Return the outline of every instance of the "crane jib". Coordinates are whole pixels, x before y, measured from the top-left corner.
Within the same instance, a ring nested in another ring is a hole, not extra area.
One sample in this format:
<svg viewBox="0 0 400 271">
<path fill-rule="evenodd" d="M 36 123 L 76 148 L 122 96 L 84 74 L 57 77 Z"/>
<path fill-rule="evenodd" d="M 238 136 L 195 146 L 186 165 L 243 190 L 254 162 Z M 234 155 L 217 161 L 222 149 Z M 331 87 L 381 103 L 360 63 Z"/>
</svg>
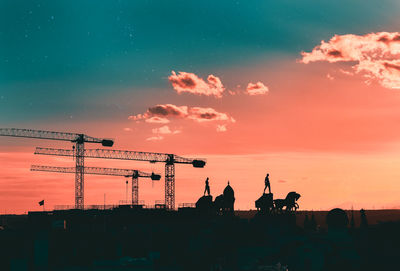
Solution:
<svg viewBox="0 0 400 271">
<path fill-rule="evenodd" d="M 151 163 L 155 163 L 160 162 L 168 164 L 192 164 L 193 167 L 198 168 L 202 168 L 206 165 L 206 161 L 203 159 L 196 159 L 186 158 L 174 155 L 173 154 L 173 159 L 170 159 L 171 154 L 157 153 L 148 152 L 130 151 L 116 150 L 102 149 L 85 149 L 84 153 L 84 157 L 89 158 L 116 159 L 122 160 L 126 160 L 147 161 Z M 67 149 L 48 148 L 36 147 L 35 154 L 47 155 L 66 156 L 74 156 L 74 151 Z"/>
<path fill-rule="evenodd" d="M 171 210 L 175 209 L 175 164 L 189 164 L 196 168 L 204 168 L 206 161 L 203 159 L 195 159 L 182 157 L 174 154 L 147 152 L 120 150 L 100 149 L 85 149 L 81 157 L 90 158 L 115 159 L 124 160 L 146 161 L 153 163 L 158 162 L 165 163 L 165 207 L 167 210 Z M 35 154 L 65 156 L 74 156 L 74 151 L 66 149 L 42 148 L 36 148 Z M 132 181 L 135 187 L 138 186 L 137 178 L 132 177 Z M 160 180 L 159 176 L 153 176 L 152 180 Z"/>
<path fill-rule="evenodd" d="M 76 142 L 81 143 L 85 142 L 92 143 L 101 143 L 102 146 L 109 147 L 113 146 L 113 140 L 109 139 L 101 139 L 88 136 L 84 134 L 71 133 L 63 132 L 47 131 L 39 130 L 28 129 L 10 128 L 0 128 L 0 136 L 20 137 L 29 138 L 65 141 Z"/>
<path fill-rule="evenodd" d="M 76 148 L 73 153 L 73 156 L 75 156 L 76 164 L 75 168 L 72 173 L 75 173 L 75 208 L 80 209 L 84 209 L 84 175 L 85 173 L 83 168 L 84 166 L 84 152 L 85 154 L 84 144 L 85 142 L 90 143 L 101 143 L 103 146 L 110 147 L 113 145 L 113 141 L 109 139 L 103 139 L 91 137 L 84 134 L 71 133 L 50 131 L 36 130 L 32 129 L 8 128 L 0 128 L 0 136 L 19 137 L 38 139 L 52 140 L 63 141 L 68 141 L 76 143 Z"/>
</svg>

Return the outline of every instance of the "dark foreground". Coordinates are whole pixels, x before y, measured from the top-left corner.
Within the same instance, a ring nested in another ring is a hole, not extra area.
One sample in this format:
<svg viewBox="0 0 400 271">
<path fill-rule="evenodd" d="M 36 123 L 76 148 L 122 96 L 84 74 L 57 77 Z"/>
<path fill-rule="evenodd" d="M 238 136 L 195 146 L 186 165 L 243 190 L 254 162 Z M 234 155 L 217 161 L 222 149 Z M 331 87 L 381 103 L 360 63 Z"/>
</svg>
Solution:
<svg viewBox="0 0 400 271">
<path fill-rule="evenodd" d="M 347 212 L 347 218 L 339 211 L 333 214 L 326 224 L 327 212 L 314 212 L 314 221 L 311 212 L 288 213 L 269 215 L 258 215 L 254 212 L 236 212 L 236 216 L 201 214 L 195 209 L 188 208 L 173 212 L 162 210 L 140 210 L 127 207 L 110 210 L 77 210 L 46 212 L 33 212 L 26 216 L 15 216 L 1 217 L 0 223 L 5 226 L 0 232 L 0 270 L 287 270 L 398 270 L 398 261 L 400 253 L 400 226 L 399 211 L 390 210 L 378 211 L 366 211 L 366 221 L 361 221 L 359 211 L 354 211 L 353 220 L 351 212 Z M 305 224 L 305 214 L 308 218 Z M 379 213 L 383 214 L 379 219 Z"/>
</svg>

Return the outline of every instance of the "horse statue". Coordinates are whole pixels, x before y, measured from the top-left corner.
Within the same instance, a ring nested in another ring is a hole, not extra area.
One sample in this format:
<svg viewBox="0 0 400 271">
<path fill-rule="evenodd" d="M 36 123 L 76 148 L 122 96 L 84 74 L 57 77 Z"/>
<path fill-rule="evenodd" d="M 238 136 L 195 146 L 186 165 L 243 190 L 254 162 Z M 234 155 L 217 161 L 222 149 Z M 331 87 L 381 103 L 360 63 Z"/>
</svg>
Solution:
<svg viewBox="0 0 400 271">
<path fill-rule="evenodd" d="M 277 211 L 282 213 L 283 212 L 283 208 L 286 207 L 285 210 L 285 211 L 289 212 L 292 211 L 296 211 L 299 207 L 297 201 L 300 197 L 301 195 L 295 192 L 289 192 L 286 197 L 285 199 L 278 199 L 274 200 L 274 204 Z"/>
</svg>

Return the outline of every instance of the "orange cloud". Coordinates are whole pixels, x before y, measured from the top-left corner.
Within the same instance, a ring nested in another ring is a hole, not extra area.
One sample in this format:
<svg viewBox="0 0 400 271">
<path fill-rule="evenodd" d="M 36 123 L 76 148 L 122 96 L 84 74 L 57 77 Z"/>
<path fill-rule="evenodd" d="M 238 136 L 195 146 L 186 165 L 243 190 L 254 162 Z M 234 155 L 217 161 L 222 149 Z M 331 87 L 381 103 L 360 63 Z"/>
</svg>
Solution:
<svg viewBox="0 0 400 271">
<path fill-rule="evenodd" d="M 199 95 L 214 96 L 221 99 L 223 93 L 225 89 L 220 79 L 212 74 L 207 77 L 207 82 L 193 73 L 181 72 L 177 74 L 173 70 L 172 73 L 168 78 L 171 83 L 173 87 L 177 92 L 179 94 L 183 92 L 187 92 L 193 94 Z"/>
<path fill-rule="evenodd" d="M 252 83 L 250 82 L 247 87 L 245 93 L 252 96 L 255 95 L 262 95 L 267 94 L 269 90 L 267 86 L 265 86 L 262 82 Z"/>
<path fill-rule="evenodd" d="M 368 84 L 371 79 L 376 79 L 383 86 L 387 88 L 400 89 L 400 32 L 380 32 L 367 34 L 362 36 L 349 34 L 345 35 L 336 35 L 327 42 L 322 40 L 320 45 L 316 46 L 310 53 L 302 52 L 302 58 L 300 62 L 307 64 L 311 62 L 320 61 L 326 61 L 331 63 L 338 62 L 355 62 L 353 68 L 356 73 L 364 73 Z"/>
<path fill-rule="evenodd" d="M 132 116 L 128 118 L 136 121 L 143 120 L 147 122 L 151 119 L 158 118 L 165 120 L 170 120 L 167 118 L 173 118 L 190 119 L 199 122 L 219 121 L 230 122 L 234 123 L 235 119 L 227 114 L 219 112 L 212 108 L 198 107 L 178 106 L 171 104 L 161 104 L 149 108 L 145 113 Z"/>
</svg>

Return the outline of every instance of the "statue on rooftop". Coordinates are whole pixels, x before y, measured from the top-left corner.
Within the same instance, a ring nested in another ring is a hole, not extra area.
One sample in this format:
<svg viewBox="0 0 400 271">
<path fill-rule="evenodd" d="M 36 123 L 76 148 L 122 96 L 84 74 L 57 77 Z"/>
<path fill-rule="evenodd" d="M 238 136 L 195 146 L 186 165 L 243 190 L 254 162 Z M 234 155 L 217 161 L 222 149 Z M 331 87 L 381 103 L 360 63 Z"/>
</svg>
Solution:
<svg viewBox="0 0 400 271">
<path fill-rule="evenodd" d="M 210 196 L 210 188 L 209 183 L 209 179 L 208 176 L 205 182 L 205 187 L 204 194 L 205 196 L 207 192 L 208 196 Z"/>
<path fill-rule="evenodd" d="M 269 174 L 268 172 L 265 178 L 265 182 L 264 195 L 267 188 L 268 188 L 270 194 L 271 192 L 271 187 L 269 179 Z"/>
</svg>

